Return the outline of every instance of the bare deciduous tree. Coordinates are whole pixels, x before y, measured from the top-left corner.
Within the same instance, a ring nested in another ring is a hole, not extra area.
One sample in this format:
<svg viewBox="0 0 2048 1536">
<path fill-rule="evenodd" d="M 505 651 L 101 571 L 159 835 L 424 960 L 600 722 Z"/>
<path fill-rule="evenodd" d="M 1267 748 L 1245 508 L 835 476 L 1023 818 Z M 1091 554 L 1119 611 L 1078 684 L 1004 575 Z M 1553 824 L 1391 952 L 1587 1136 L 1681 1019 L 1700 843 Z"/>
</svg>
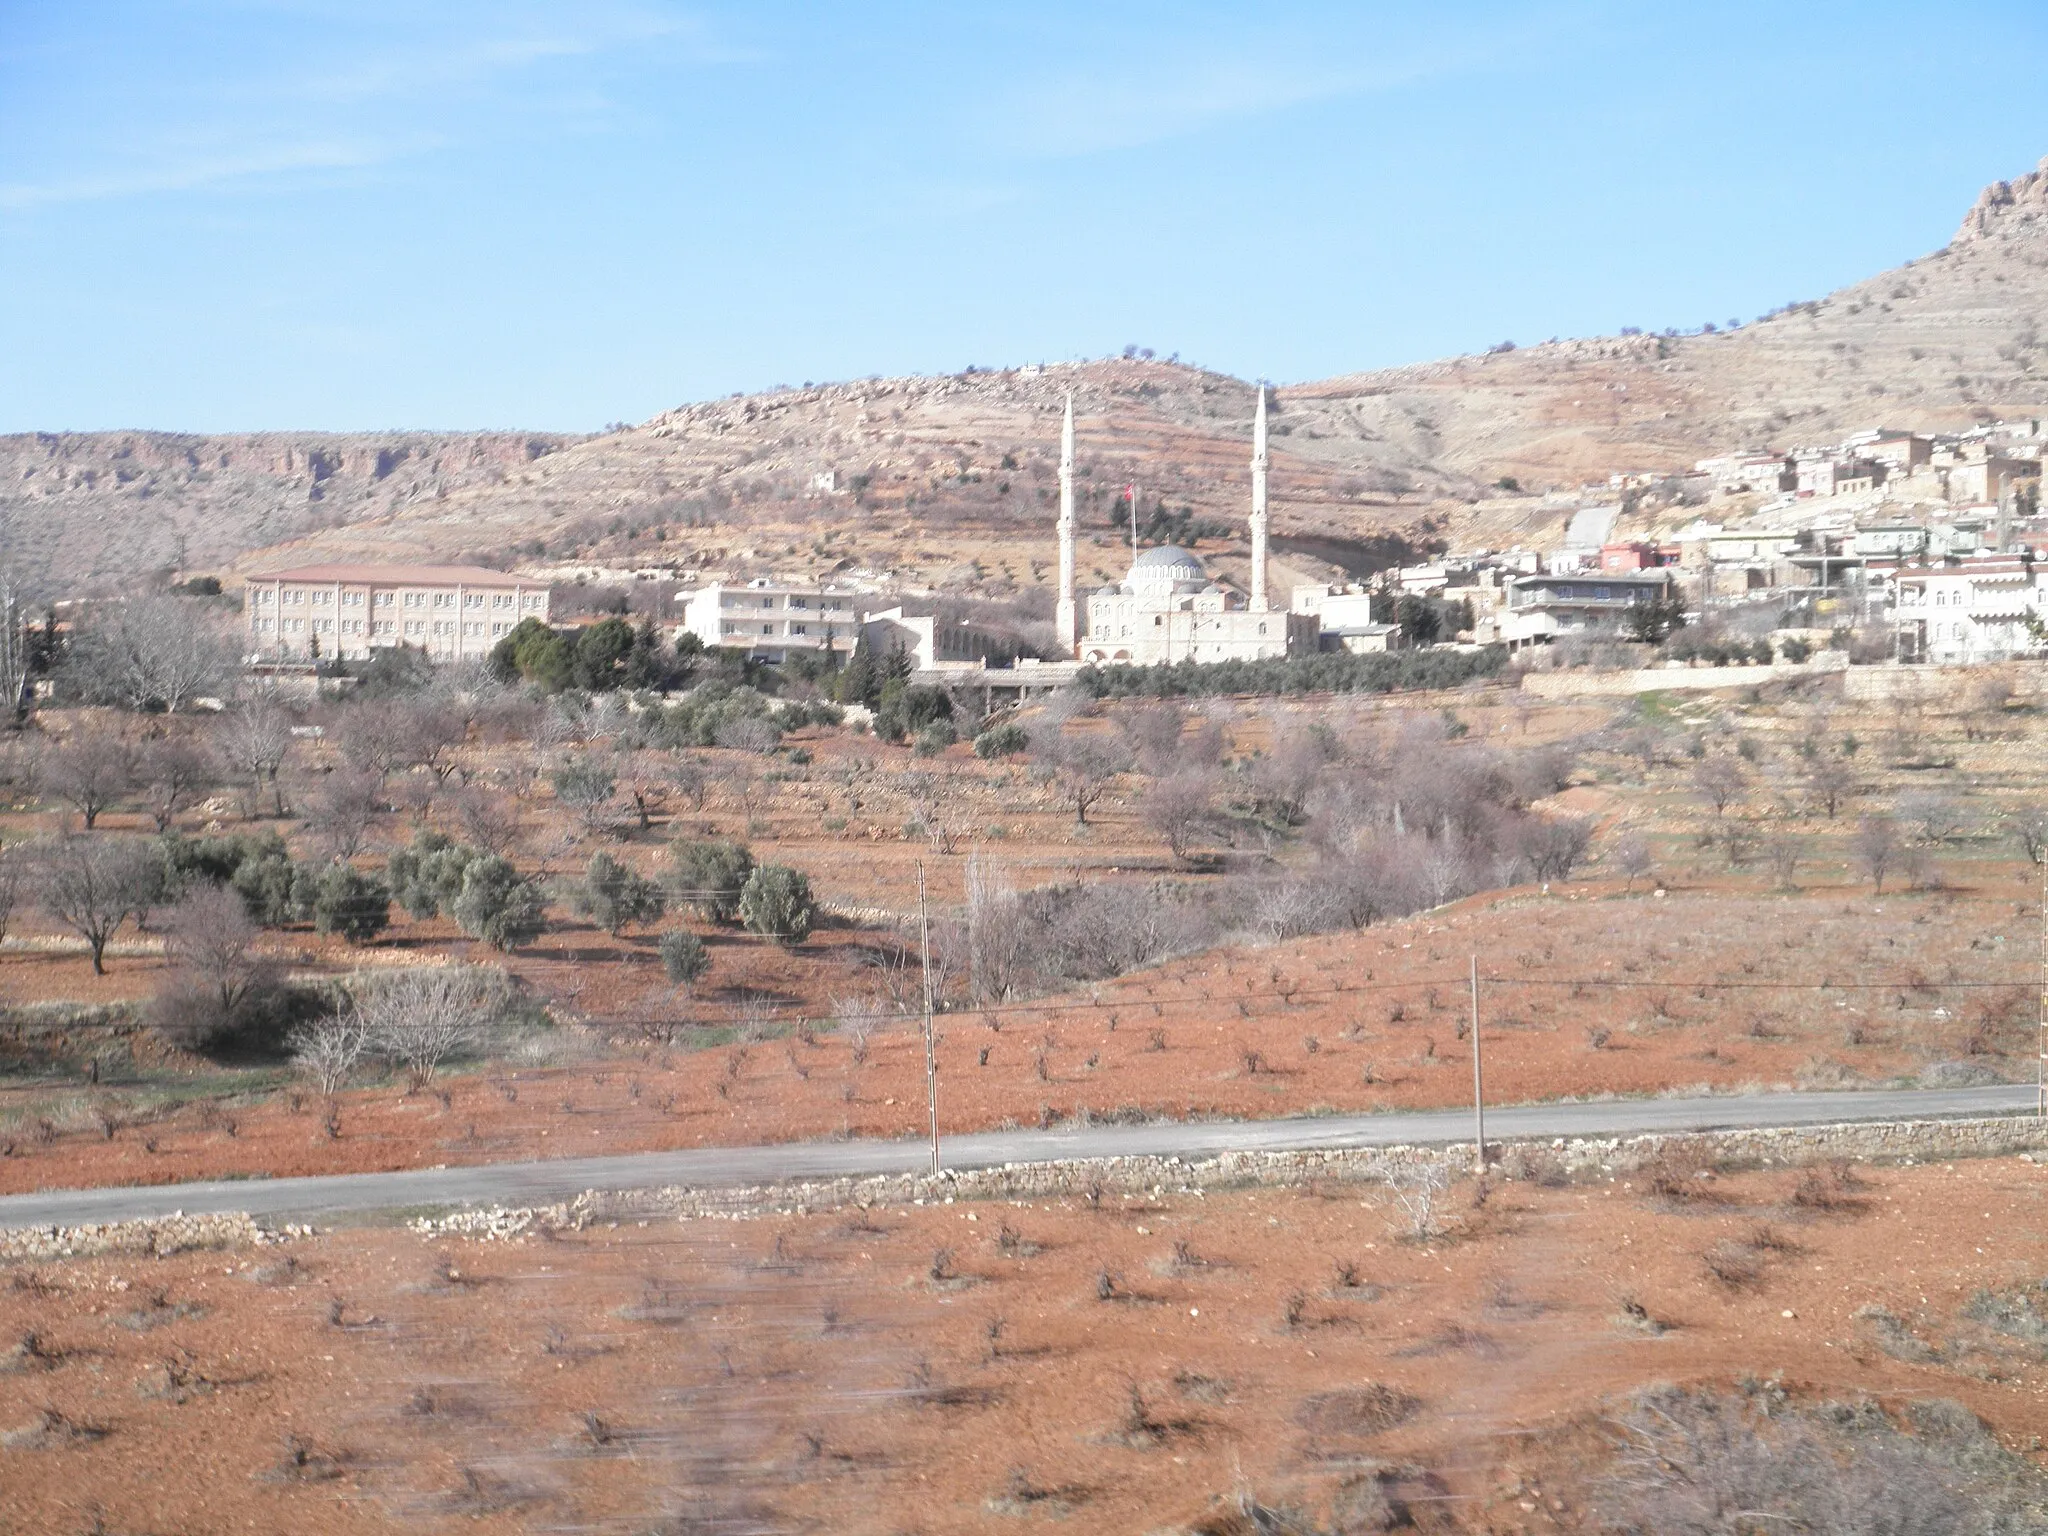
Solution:
<svg viewBox="0 0 2048 1536">
<path fill-rule="evenodd" d="M 253 801 L 268 787 L 274 815 L 283 816 L 285 809 L 281 774 L 294 744 L 293 719 L 273 693 L 261 691 L 244 698 L 226 717 L 216 734 L 217 745 L 232 769 L 246 777 Z"/>
<path fill-rule="evenodd" d="M 146 742 L 136 760 L 135 782 L 159 834 L 169 831 L 178 813 L 200 798 L 216 783 L 218 766 L 200 741 L 179 737 L 166 737 Z"/>
<path fill-rule="evenodd" d="M 1018 898 L 999 868 L 979 854 L 970 857 L 965 874 L 966 916 L 964 931 L 968 952 L 965 968 L 972 999 L 979 1003 L 1000 1003 L 1015 994 L 1030 970 L 1030 927 L 1023 920 Z"/>
<path fill-rule="evenodd" d="M 1631 890 L 1636 879 L 1648 876 L 1654 868 L 1654 860 L 1648 840 L 1639 834 L 1629 834 L 1616 844 L 1614 855 L 1616 866 L 1625 874 L 1627 881 L 1626 889 Z"/>
<path fill-rule="evenodd" d="M 444 1060 L 476 1045 L 485 1037 L 489 986 L 484 975 L 469 967 L 438 966 L 394 971 L 359 984 L 355 1002 L 367 1051 L 403 1066 L 414 1091 L 430 1082 Z"/>
<path fill-rule="evenodd" d="M 1737 760 L 1728 757 L 1710 756 L 1701 760 L 1694 768 L 1691 779 L 1694 791 L 1712 807 L 1717 817 L 1725 815 L 1729 805 L 1741 797 L 1747 786 L 1747 777 Z"/>
<path fill-rule="evenodd" d="M 44 841 L 33 849 L 34 877 L 40 904 L 48 916 L 78 934 L 89 946 L 94 974 L 105 975 L 104 950 L 122 922 L 147 907 L 160 887 L 159 866 L 150 848 L 139 839 L 70 835 Z"/>
<path fill-rule="evenodd" d="M 1451 1186 L 1451 1171 L 1440 1163 L 1412 1165 L 1396 1170 L 1388 1178 L 1389 1193 L 1406 1226 L 1405 1235 L 1413 1241 L 1427 1242 L 1443 1232 L 1442 1203 Z"/>
<path fill-rule="evenodd" d="M 1175 860 L 1185 860 L 1195 842 L 1217 824 L 1216 784 L 1213 772 L 1202 768 L 1184 768 L 1154 782 L 1146 791 L 1139 813 L 1147 828 L 1166 843 Z"/>
<path fill-rule="evenodd" d="M 136 771 L 135 749 L 116 732 L 97 725 L 87 725 L 79 730 L 47 756 L 43 776 L 46 789 L 78 812 L 87 830 L 93 829 L 100 815 L 133 790 Z"/>
<path fill-rule="evenodd" d="M 468 786 L 454 796 L 454 808 L 457 823 L 467 841 L 501 857 L 508 856 L 518 840 L 520 827 L 516 805 L 479 786 Z"/>
<path fill-rule="evenodd" d="M 323 849 L 333 858 L 346 861 L 362 850 L 369 832 L 384 803 L 381 775 L 376 770 L 341 768 L 325 776 L 309 797 L 305 820 Z"/>
<path fill-rule="evenodd" d="M 551 778 L 557 801 L 577 817 L 587 834 L 594 834 L 609 822 L 616 796 L 617 782 L 615 766 L 609 760 L 596 757 L 571 758 L 552 773 Z"/>
<path fill-rule="evenodd" d="M 1849 764 L 1840 757 L 1821 754 L 1814 757 L 1806 775 L 1806 788 L 1810 799 L 1821 808 L 1828 819 L 1833 820 L 1840 806 L 1854 791 L 1855 777 Z"/>
<path fill-rule="evenodd" d="M 313 1080 L 321 1093 L 331 1096 L 345 1084 L 366 1052 L 367 1036 L 364 1015 L 359 1008 L 347 1008 L 337 1013 L 325 1015 L 295 1030 L 288 1041 L 294 1066 Z"/>
<path fill-rule="evenodd" d="M 223 1020 L 232 1017 L 266 977 L 271 967 L 252 950 L 259 932 L 240 895 L 229 887 L 199 882 L 172 908 L 165 928 L 167 954 L 216 1002 Z"/>
<path fill-rule="evenodd" d="M 4 940 L 15 908 L 27 878 L 25 850 L 14 848 L 0 849 L 0 940 Z"/>
<path fill-rule="evenodd" d="M 1077 825 L 1087 825 L 1087 811 L 1107 793 L 1116 776 L 1130 766 L 1130 750 L 1122 741 L 1107 734 L 1052 731 L 1035 732 L 1032 739 L 1033 757 L 1041 772 L 1051 778 L 1063 803 L 1073 807 Z"/>
<path fill-rule="evenodd" d="M 89 697 L 137 710 L 160 709 L 173 714 L 207 693 L 219 690 L 233 674 L 236 654 L 219 617 L 195 601 L 160 593 L 102 605 L 91 612 L 73 646 L 69 667 Z"/>
<path fill-rule="evenodd" d="M 1875 889 L 1881 893 L 1885 875 L 1899 859 L 1900 851 L 1896 825 L 1888 815 L 1864 816 L 1851 840 L 1851 856 L 1873 882 Z"/>
<path fill-rule="evenodd" d="M 960 782 L 956 774 L 916 771 L 901 775 L 898 781 L 908 803 L 911 822 L 935 850 L 948 856 L 955 853 L 969 823 L 963 807 Z"/>
</svg>

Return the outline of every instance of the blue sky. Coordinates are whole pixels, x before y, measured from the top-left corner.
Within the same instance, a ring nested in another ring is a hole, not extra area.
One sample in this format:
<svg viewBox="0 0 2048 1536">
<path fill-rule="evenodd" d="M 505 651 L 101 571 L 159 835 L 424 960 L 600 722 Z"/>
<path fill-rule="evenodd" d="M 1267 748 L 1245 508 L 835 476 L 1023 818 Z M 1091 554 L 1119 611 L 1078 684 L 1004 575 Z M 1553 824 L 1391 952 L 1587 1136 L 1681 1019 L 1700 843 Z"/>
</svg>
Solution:
<svg viewBox="0 0 2048 1536">
<path fill-rule="evenodd" d="M 1943 244 L 1982 183 L 2027 171 L 2048 149 L 2048 9 L 2035 0 L 1866 3 L 1176 4 L 672 4 L 662 0 L 409 0 L 0 0 L 0 429 L 593 428 L 711 395 L 804 381 L 1102 355 L 1132 342 L 1246 376 L 1299 380 L 1562 334 L 1719 323 L 1817 294 Z"/>
</svg>

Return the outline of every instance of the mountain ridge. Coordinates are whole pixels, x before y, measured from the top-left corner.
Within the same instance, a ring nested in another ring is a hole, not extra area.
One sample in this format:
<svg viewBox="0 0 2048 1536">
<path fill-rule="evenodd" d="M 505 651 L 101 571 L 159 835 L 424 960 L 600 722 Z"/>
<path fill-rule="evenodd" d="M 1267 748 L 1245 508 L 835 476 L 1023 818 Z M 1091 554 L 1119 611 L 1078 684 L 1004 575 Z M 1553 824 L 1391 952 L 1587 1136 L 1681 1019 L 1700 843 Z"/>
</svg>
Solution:
<svg viewBox="0 0 2048 1536">
<path fill-rule="evenodd" d="M 1127 483 L 1211 526 L 1242 522 L 1253 386 L 1226 375 L 1160 360 L 1111 360 L 853 381 L 687 403 L 607 434 L 495 433 L 21 434 L 0 438 L 0 510 L 12 547 L 73 580 L 115 584 L 162 568 L 236 569 L 301 557 L 482 558 L 541 566 L 869 569 L 909 582 L 1023 589 L 1043 584 L 1059 403 L 1072 388 L 1080 417 L 1084 523 L 1107 548 L 1111 509 Z M 1593 337 L 1404 365 L 1276 388 L 1273 449 L 1276 529 L 1306 536 L 1431 538 L 1479 527 L 1488 538 L 1544 542 L 1563 518 L 1531 498 L 1504 505 L 1488 488 L 1506 478 L 1536 490 L 1601 480 L 1616 470 L 1676 470 L 1713 453 L 1832 440 L 1869 425 L 1949 430 L 2004 416 L 2048 415 L 2048 350 L 2037 318 L 2048 310 L 2048 163 L 1984 188 L 1943 249 L 1732 331 Z"/>
</svg>

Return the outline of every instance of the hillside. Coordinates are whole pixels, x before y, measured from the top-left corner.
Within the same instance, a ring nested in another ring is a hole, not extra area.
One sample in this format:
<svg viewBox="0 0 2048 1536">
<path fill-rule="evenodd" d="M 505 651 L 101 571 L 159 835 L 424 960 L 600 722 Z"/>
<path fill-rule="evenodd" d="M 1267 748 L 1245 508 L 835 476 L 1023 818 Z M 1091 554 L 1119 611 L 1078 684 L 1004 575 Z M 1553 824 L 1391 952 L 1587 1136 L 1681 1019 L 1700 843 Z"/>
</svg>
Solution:
<svg viewBox="0 0 2048 1536">
<path fill-rule="evenodd" d="M 31 571 L 54 573 L 67 584 L 97 584 L 161 570 L 206 570 L 230 563 L 243 552 L 437 500 L 461 488 L 502 481 L 510 471 L 577 441 L 562 434 L 397 432 L 385 434 L 282 432 L 214 436 L 136 431 L 89 433 L 37 433 L 0 436 L 0 545 Z"/>
<path fill-rule="evenodd" d="M 16 536 L 72 578 L 113 580 L 163 566 L 244 568 L 310 554 L 492 559 L 543 568 L 867 569 L 915 582 L 999 591 L 1040 586 L 1048 562 L 1059 401 L 1073 389 L 1079 412 L 1084 515 L 1099 544 L 1082 559 L 1084 581 L 1120 568 L 1108 510 L 1127 482 L 1200 520 L 1238 524 L 1246 504 L 1251 387 L 1239 379 L 1169 363 L 1132 359 L 930 378 L 874 379 L 685 405 L 633 428 L 583 440 L 547 434 L 184 437 L 140 432 L 0 437 L 0 519 L 12 512 Z M 1534 489 L 1572 485 L 1622 469 L 1670 468 L 1740 446 L 1825 441 L 1873 424 L 1934 429 L 2048 410 L 2038 317 L 2048 306 L 2048 161 L 2041 171 L 1986 189 L 1947 248 L 1734 332 L 1573 340 L 1284 387 L 1278 391 L 1274 451 L 1275 525 L 1282 535 L 1454 534 L 1546 544 L 1561 530 L 1563 513 L 1528 497 L 1490 497 L 1482 488 L 1507 475 Z M 1206 546 L 1230 570 L 1228 541 Z"/>
</svg>

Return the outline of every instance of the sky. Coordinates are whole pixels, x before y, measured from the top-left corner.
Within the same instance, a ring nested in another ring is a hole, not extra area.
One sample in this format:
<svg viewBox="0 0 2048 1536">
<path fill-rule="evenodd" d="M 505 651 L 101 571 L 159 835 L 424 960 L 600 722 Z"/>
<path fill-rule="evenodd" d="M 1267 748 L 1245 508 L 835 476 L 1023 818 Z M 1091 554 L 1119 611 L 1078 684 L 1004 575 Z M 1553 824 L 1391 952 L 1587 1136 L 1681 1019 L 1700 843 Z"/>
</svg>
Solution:
<svg viewBox="0 0 2048 1536">
<path fill-rule="evenodd" d="M 2048 7 L 2035 0 L 1416 3 L 671 3 L 661 0 L 0 0 L 0 430 L 596 429 L 694 400 L 786 384 L 1102 356 L 1135 345 L 1249 378 L 1305 380 L 1548 337 L 1724 323 L 1822 293 L 1944 244 L 1982 185 L 2029 171 L 2048 150 Z"/>
</svg>

